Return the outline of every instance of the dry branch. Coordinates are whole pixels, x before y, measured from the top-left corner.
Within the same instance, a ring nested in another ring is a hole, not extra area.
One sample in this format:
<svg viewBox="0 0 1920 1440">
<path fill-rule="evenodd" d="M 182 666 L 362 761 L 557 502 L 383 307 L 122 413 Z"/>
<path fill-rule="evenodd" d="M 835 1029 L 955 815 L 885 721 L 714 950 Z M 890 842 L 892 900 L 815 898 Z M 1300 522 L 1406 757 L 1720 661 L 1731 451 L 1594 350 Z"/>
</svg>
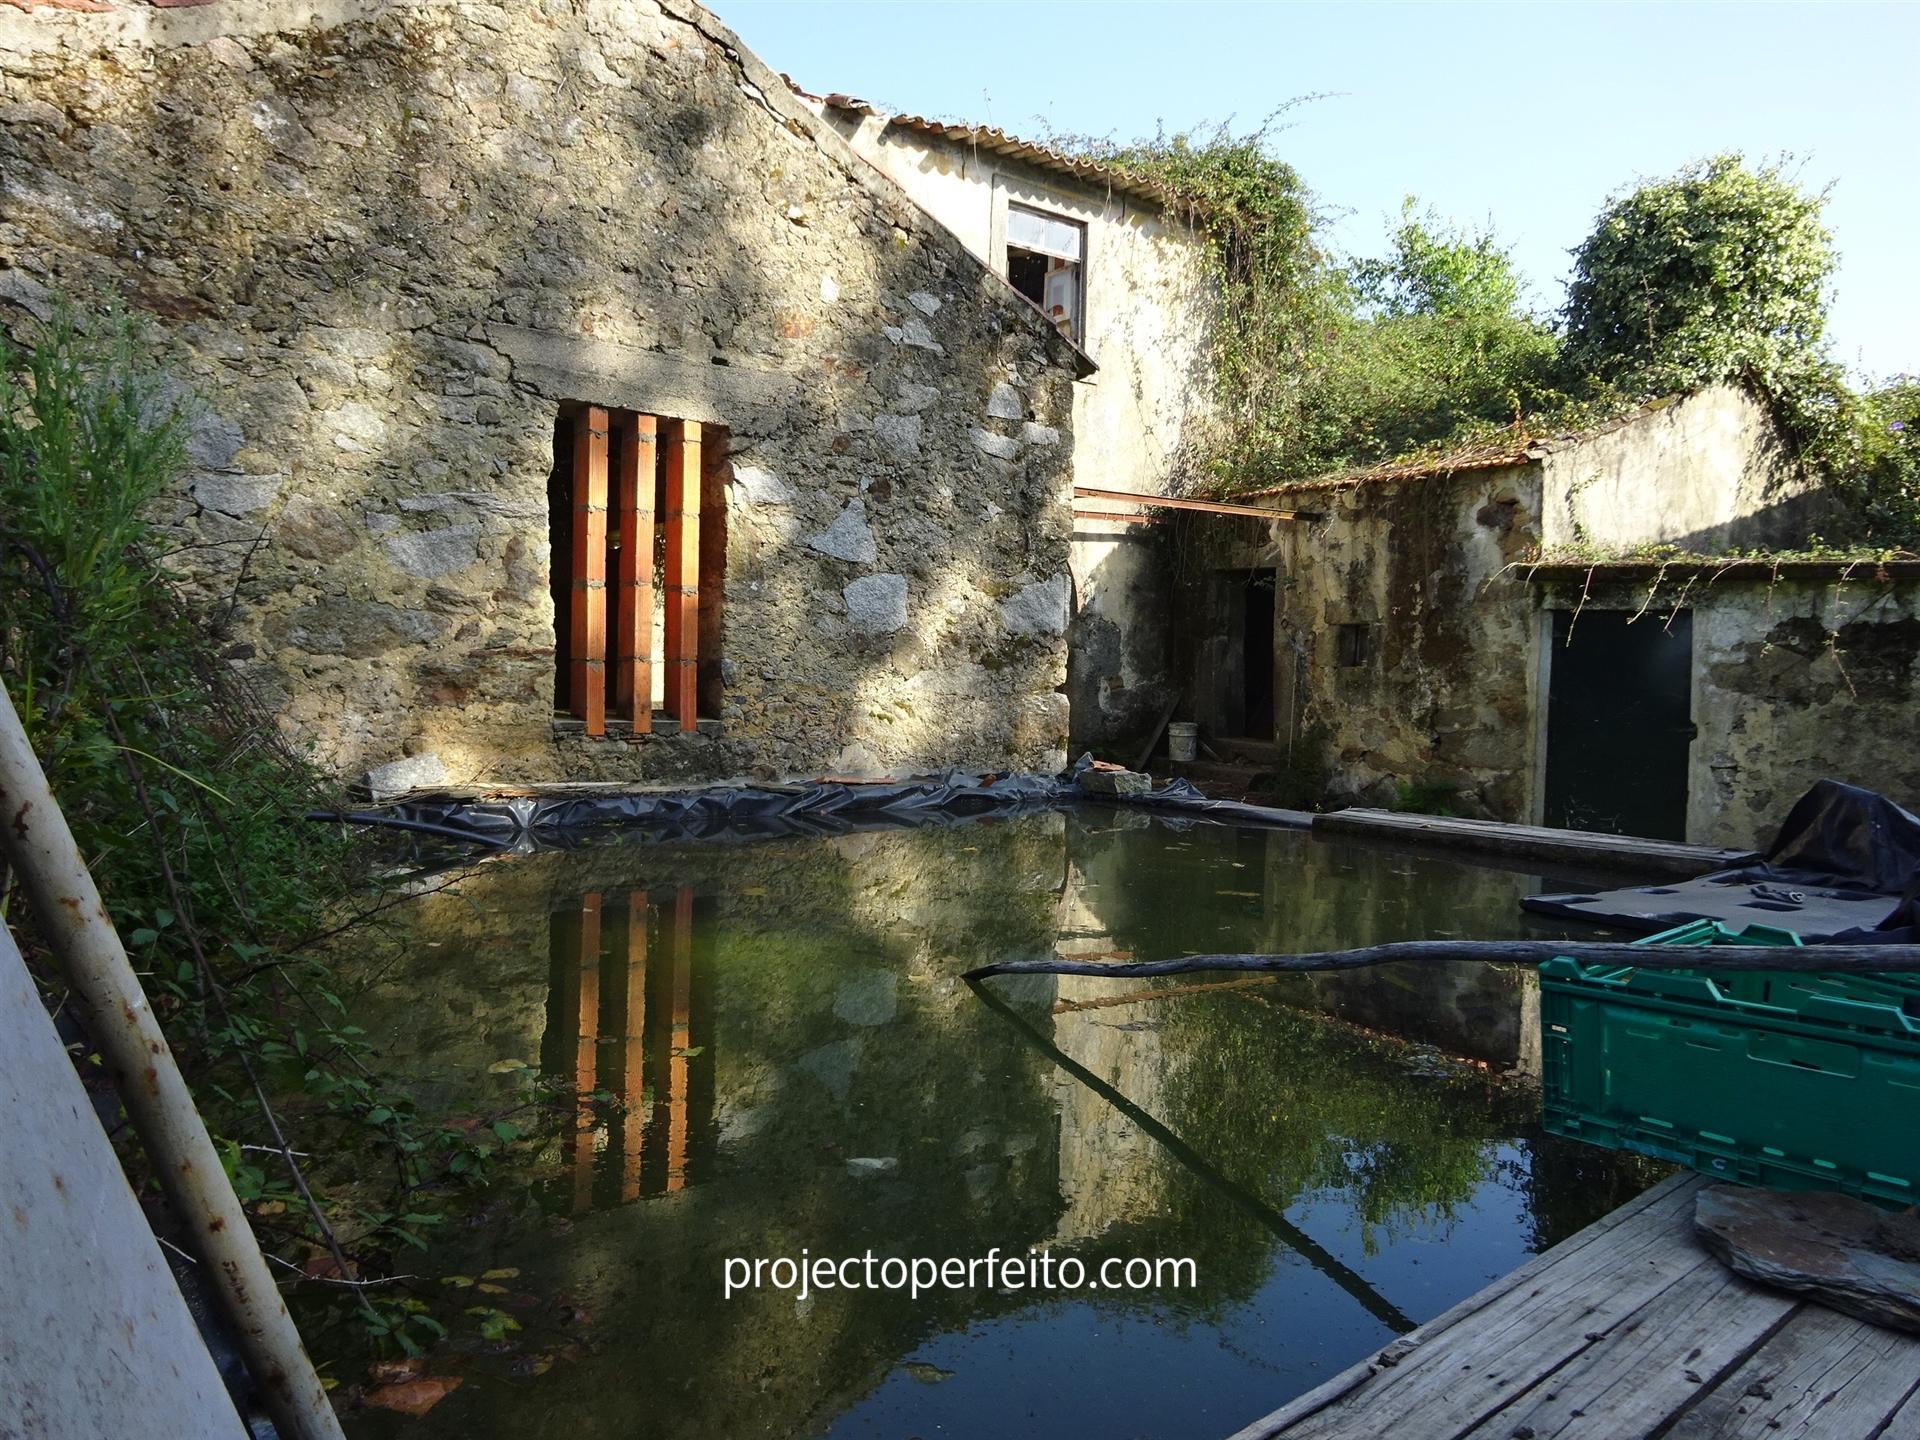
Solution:
<svg viewBox="0 0 1920 1440">
<path fill-rule="evenodd" d="M 1449 941 L 1396 942 L 1354 949 L 1300 954 L 1217 953 L 1145 962 L 1110 963 L 1052 958 L 996 962 L 967 971 L 962 978 L 970 982 L 1008 974 L 1056 974 L 1141 978 L 1207 971 L 1280 973 L 1346 970 L 1399 962 L 1477 962 L 1536 965 L 1560 956 L 1591 964 L 1720 972 L 1776 971 L 1875 973 L 1920 970 L 1920 944 L 1783 946 L 1653 946 L 1620 942 L 1538 941 Z"/>
</svg>

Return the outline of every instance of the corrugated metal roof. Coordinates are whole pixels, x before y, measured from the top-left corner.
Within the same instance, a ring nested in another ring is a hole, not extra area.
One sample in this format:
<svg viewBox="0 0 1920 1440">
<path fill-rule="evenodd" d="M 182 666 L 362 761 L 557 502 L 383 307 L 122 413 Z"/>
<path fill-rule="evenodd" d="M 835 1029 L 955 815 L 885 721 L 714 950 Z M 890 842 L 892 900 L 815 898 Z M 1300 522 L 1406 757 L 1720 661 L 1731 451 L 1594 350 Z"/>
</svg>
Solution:
<svg viewBox="0 0 1920 1440">
<path fill-rule="evenodd" d="M 1109 191 L 1161 205 L 1194 207 L 1192 201 L 1171 189 L 1099 161 L 1067 153 L 1052 146 L 1019 137 L 995 127 L 943 121 L 919 115 L 890 114 L 861 99 L 843 93 L 815 96 L 803 90 L 788 77 L 784 77 L 800 98 L 850 114 L 879 116 L 889 128 L 904 130 L 1014 158 Z"/>
</svg>

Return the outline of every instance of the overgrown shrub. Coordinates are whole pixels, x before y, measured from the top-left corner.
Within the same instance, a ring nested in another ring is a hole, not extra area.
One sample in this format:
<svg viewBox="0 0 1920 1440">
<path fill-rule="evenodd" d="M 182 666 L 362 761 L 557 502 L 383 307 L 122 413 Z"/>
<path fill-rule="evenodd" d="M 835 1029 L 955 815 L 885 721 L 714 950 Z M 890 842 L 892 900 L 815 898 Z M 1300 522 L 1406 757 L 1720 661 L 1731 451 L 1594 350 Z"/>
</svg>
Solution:
<svg viewBox="0 0 1920 1440">
<path fill-rule="evenodd" d="M 1385 258 L 1341 265 L 1320 246 L 1317 202 L 1294 170 L 1271 152 L 1274 120 L 1252 134 L 1236 136 L 1224 125 L 1119 146 L 1055 136 L 1054 142 L 1160 184 L 1185 199 L 1207 245 L 1215 308 L 1209 331 L 1219 435 L 1200 476 L 1227 490 L 1273 485 L 1387 457 L 1561 402 L 1556 342 L 1550 328 L 1525 310 L 1508 254 L 1490 233 L 1453 233 L 1407 202 Z"/>
<path fill-rule="evenodd" d="M 177 392 L 153 362 L 153 340 L 123 314 L 83 319 L 63 309 L 28 350 L 0 338 L 0 672 L 60 802 L 264 1241 L 295 1270 L 315 1255 L 350 1274 L 379 1269 L 387 1252 L 415 1243 L 434 1216 L 420 1194 L 448 1169 L 467 1170 L 504 1136 L 431 1127 L 368 1067 L 329 970 L 309 940 L 378 902 L 363 895 L 367 867 L 338 830 L 302 821 L 301 812 L 323 800 L 323 780 L 285 745 L 217 658 L 222 615 L 183 603 L 162 566 L 149 515 L 176 482 L 185 456 Z M 440 1328 L 423 1302 L 392 1292 L 328 1291 L 356 1313 L 377 1342 L 409 1347 Z M 310 1160 L 314 1204 L 306 1205 L 282 1140 L 281 1118 Z M 7 917 L 29 958 L 45 956 L 20 896 Z"/>
</svg>

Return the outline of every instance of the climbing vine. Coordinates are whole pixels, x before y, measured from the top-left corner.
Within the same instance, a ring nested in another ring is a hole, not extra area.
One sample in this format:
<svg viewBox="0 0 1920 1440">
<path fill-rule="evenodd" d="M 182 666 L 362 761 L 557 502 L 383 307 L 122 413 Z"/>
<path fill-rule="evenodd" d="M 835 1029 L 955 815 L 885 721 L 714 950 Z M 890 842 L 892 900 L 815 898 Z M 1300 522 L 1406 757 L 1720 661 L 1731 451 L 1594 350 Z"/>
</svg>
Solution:
<svg viewBox="0 0 1920 1440">
<path fill-rule="evenodd" d="M 1802 190 L 1782 163 L 1750 165 L 1738 154 L 1721 154 L 1608 198 L 1579 249 L 1563 309 L 1551 319 L 1529 313 L 1508 251 L 1491 231 L 1457 231 L 1407 201 L 1383 256 L 1341 262 L 1323 244 L 1324 211 L 1297 172 L 1273 152 L 1278 115 L 1249 135 L 1222 125 L 1125 144 L 1053 136 L 1054 143 L 1165 187 L 1205 238 L 1216 299 L 1211 335 L 1218 432 L 1196 472 L 1224 490 L 1259 488 L 1379 460 L 1440 455 L 1503 432 L 1562 434 L 1669 394 L 1724 380 L 1746 384 L 1768 401 L 1796 455 L 1850 507 L 1852 538 L 1877 546 L 1920 544 L 1920 384 L 1905 376 L 1859 394 L 1830 356 L 1825 333 L 1836 254 L 1823 218 L 1826 193 Z"/>
</svg>

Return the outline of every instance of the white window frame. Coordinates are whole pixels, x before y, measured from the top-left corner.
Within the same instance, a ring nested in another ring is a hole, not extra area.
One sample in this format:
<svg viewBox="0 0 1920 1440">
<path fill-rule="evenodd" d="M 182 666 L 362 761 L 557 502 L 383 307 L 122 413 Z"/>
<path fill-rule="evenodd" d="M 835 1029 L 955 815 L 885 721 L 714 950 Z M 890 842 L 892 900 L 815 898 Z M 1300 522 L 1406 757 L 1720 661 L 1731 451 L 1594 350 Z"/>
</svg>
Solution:
<svg viewBox="0 0 1920 1440">
<path fill-rule="evenodd" d="M 1077 312 L 1072 343 L 1091 355 L 1092 267 L 1094 256 L 1095 222 L 1103 216 L 1101 205 L 995 175 L 993 185 L 989 243 L 991 262 L 1003 279 L 1009 274 L 1008 207 L 1015 206 L 1076 225 L 1082 236 Z"/>
</svg>

